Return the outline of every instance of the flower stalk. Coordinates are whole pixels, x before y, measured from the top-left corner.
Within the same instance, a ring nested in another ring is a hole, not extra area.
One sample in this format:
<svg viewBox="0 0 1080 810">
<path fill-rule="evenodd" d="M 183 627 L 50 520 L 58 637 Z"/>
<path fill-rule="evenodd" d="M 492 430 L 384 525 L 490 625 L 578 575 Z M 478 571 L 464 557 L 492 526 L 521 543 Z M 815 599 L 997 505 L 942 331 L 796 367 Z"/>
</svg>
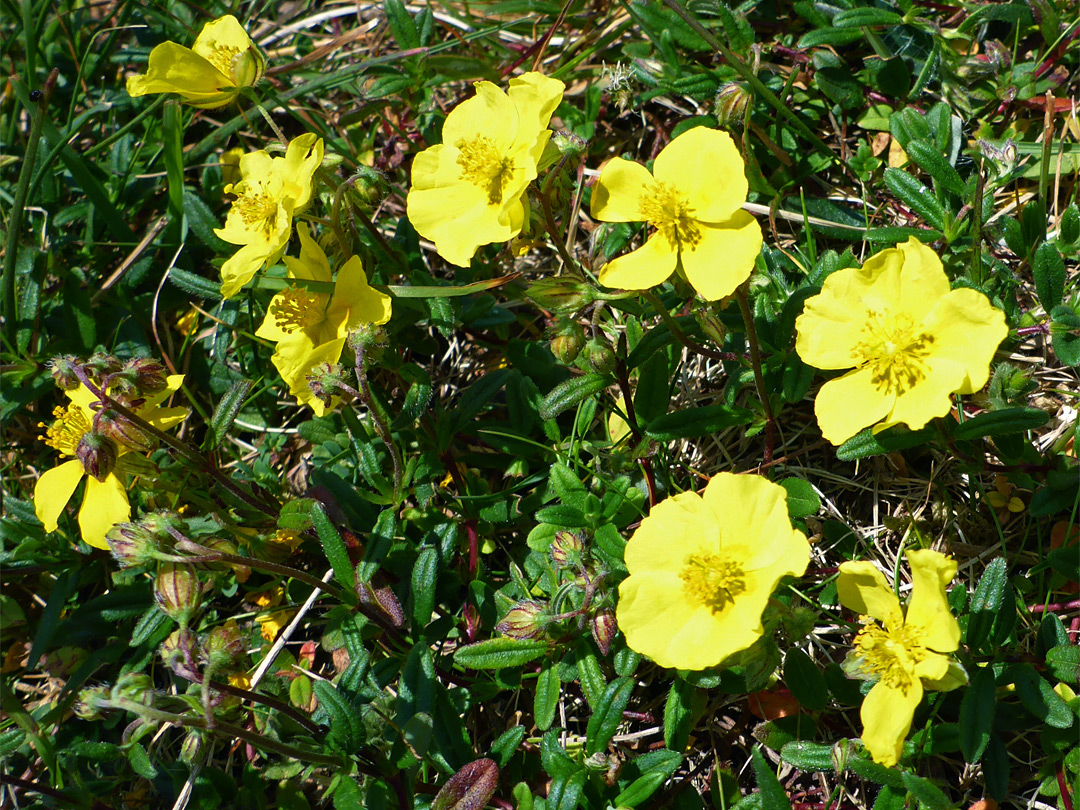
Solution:
<svg viewBox="0 0 1080 810">
<path fill-rule="evenodd" d="M 747 334 L 752 368 L 754 373 L 755 383 L 766 419 L 766 441 L 763 456 L 763 464 L 771 463 L 775 442 L 776 424 L 768 389 L 766 388 L 762 369 L 762 363 L 756 328 L 748 297 L 749 282 L 746 282 L 736 290 L 736 297 L 739 304 Z"/>
</svg>

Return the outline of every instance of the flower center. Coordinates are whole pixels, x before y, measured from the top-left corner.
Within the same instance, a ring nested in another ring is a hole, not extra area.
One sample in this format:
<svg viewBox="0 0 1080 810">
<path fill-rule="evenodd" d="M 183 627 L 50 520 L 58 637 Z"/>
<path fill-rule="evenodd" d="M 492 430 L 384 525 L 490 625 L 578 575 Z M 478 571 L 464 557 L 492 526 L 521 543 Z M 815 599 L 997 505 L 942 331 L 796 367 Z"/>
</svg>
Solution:
<svg viewBox="0 0 1080 810">
<path fill-rule="evenodd" d="M 91 423 L 81 408 L 74 404 L 65 406 L 57 406 L 53 412 L 55 420 L 46 430 L 46 434 L 42 439 L 46 444 L 67 456 L 75 456 L 77 447 L 83 436 L 91 431 Z M 39 427 L 45 427 L 44 423 L 39 423 Z"/>
<path fill-rule="evenodd" d="M 257 192 L 244 190 L 232 204 L 240 213 L 241 218 L 248 229 L 257 232 L 261 231 L 269 237 L 272 232 L 277 219 L 278 202 L 265 192 Z"/>
<path fill-rule="evenodd" d="M 724 554 L 692 554 L 687 557 L 680 575 L 684 592 L 689 600 L 707 607 L 714 612 L 720 612 L 738 596 L 746 590 L 745 573 L 740 565 L 730 560 Z"/>
<path fill-rule="evenodd" d="M 236 79 L 235 60 L 243 52 L 239 47 L 214 43 L 210 54 L 207 59 L 217 70 L 227 77 L 235 81 Z"/>
<path fill-rule="evenodd" d="M 853 355 L 861 364 L 872 369 L 872 382 L 879 388 L 892 393 L 901 394 L 913 387 L 925 377 L 924 359 L 930 354 L 934 336 L 916 330 L 914 322 L 909 315 L 903 314 L 886 317 L 874 311 L 867 311 L 866 324 L 862 331 L 863 340 L 854 346 Z"/>
<path fill-rule="evenodd" d="M 462 177 L 487 192 L 489 204 L 494 205 L 502 202 L 503 194 L 513 175 L 514 163 L 512 157 L 500 153 L 494 141 L 490 138 L 480 135 L 468 140 L 463 140 L 456 145 L 460 153 L 456 161 L 462 170 Z"/>
<path fill-rule="evenodd" d="M 301 330 L 318 323 L 324 319 L 323 297 L 296 286 L 290 286 L 270 305 L 270 313 L 279 329 L 288 334 Z"/>
<path fill-rule="evenodd" d="M 865 673 L 879 676 L 889 686 L 905 690 L 915 682 L 915 666 L 926 657 L 927 651 L 918 640 L 916 630 L 903 625 L 891 627 L 883 627 L 875 622 L 868 622 L 854 639 L 855 652 L 860 660 L 859 668 Z"/>
<path fill-rule="evenodd" d="M 645 189 L 640 197 L 639 206 L 649 223 L 657 229 L 668 242 L 673 249 L 678 250 L 684 246 L 693 249 L 701 239 L 701 233 L 688 201 L 678 190 L 664 183 L 657 183 L 654 187 Z"/>
</svg>

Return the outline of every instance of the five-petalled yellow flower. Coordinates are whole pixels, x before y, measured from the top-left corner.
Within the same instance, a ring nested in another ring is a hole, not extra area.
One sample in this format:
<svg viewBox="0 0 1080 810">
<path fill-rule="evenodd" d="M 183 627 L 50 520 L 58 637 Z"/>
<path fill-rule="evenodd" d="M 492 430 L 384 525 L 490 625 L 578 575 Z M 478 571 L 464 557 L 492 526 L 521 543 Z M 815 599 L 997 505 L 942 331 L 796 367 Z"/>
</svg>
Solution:
<svg viewBox="0 0 1080 810">
<path fill-rule="evenodd" d="M 339 270 L 332 293 L 319 292 L 294 284 L 273 297 L 262 325 L 255 334 L 278 344 L 272 361 L 300 405 L 308 404 L 319 417 L 325 413 L 326 406 L 309 388 L 307 378 L 315 367 L 323 363 L 337 363 L 349 332 L 364 324 L 384 324 L 391 318 L 391 300 L 389 296 L 370 287 L 359 258 L 352 255 Z M 330 264 L 324 252 L 310 234 L 305 222 L 298 225 L 301 244 L 300 259 L 286 256 L 284 260 L 290 278 L 330 284 L 332 280 Z"/>
<path fill-rule="evenodd" d="M 697 292 L 707 300 L 717 300 L 732 294 L 750 275 L 764 239 L 758 222 L 742 208 L 748 189 L 743 160 L 728 133 L 698 126 L 678 136 L 656 156 L 652 173 L 638 163 L 615 157 L 604 166 L 593 190 L 591 206 L 592 218 L 607 222 L 646 222 L 656 229 L 641 248 L 607 262 L 600 271 L 599 281 L 607 287 L 640 290 L 659 285 L 678 269 Z"/>
<path fill-rule="evenodd" d="M 106 532 L 116 524 L 128 521 L 131 513 L 122 461 L 100 480 L 87 473 L 82 462 L 75 456 L 80 442 L 91 429 L 98 397 L 84 385 L 65 392 L 71 402 L 54 410 L 55 419 L 43 438 L 44 442 L 71 459 L 42 474 L 35 485 L 34 494 L 35 511 L 48 533 L 57 529 L 59 517 L 82 479 L 86 476 L 86 487 L 78 517 L 82 538 L 88 545 L 107 550 Z M 146 397 L 135 413 L 148 423 L 161 430 L 175 426 L 188 415 L 189 411 L 182 407 L 160 408 L 161 403 L 180 387 L 185 375 L 167 376 L 165 389 Z M 120 457 L 132 450 L 121 444 L 117 449 Z"/>
<path fill-rule="evenodd" d="M 313 134 L 305 133 L 290 142 L 283 157 L 271 157 L 265 150 L 244 154 L 239 161 L 240 181 L 226 187 L 225 191 L 236 195 L 223 228 L 214 231 L 224 241 L 243 246 L 221 266 L 221 293 L 226 298 L 233 296 L 262 268 L 277 261 L 283 253 L 291 236 L 293 216 L 310 202 L 312 195 L 312 176 L 323 160 L 323 141 Z"/>
<path fill-rule="evenodd" d="M 935 252 L 913 238 L 904 244 L 872 256 L 861 268 L 843 269 L 828 276 L 819 295 L 809 298 L 796 323 L 797 335 L 796 350 L 804 362 L 819 369 L 854 369 L 824 384 L 816 398 L 815 411 L 823 436 L 837 446 L 871 424 L 875 433 L 902 422 L 915 430 L 950 411 L 952 393 L 974 393 L 986 384 L 994 351 L 1008 333 L 1003 312 L 992 305 L 984 294 L 969 288 L 953 289 Z"/>
<path fill-rule="evenodd" d="M 127 91 L 131 97 L 160 93 L 176 93 L 193 106 L 210 109 L 224 106 L 236 98 L 241 88 L 257 84 L 265 70 L 265 59 L 235 17 L 227 15 L 205 24 L 191 49 L 170 41 L 159 44 L 151 51 L 147 72 L 127 78 Z"/>
<path fill-rule="evenodd" d="M 863 742 L 875 761 L 890 767 L 898 762 L 916 710 L 925 689 L 947 691 L 966 683 L 966 672 L 947 655 L 958 648 L 961 633 L 958 623 L 949 610 L 945 589 L 957 571 L 956 561 L 933 550 L 914 550 L 907 553 L 912 579 L 912 594 L 905 613 L 881 572 L 870 562 L 862 561 L 842 563 L 837 581 L 840 603 L 868 619 L 855 638 L 854 649 L 843 667 L 851 676 L 878 680 L 862 702 Z"/>
<path fill-rule="evenodd" d="M 550 137 L 549 119 L 562 98 L 564 83 L 533 71 L 511 79 L 506 93 L 490 82 L 476 82 L 476 95 L 457 106 L 446 118 L 442 131 L 443 143 L 424 150 L 414 158 L 406 214 L 419 234 L 433 241 L 440 256 L 455 265 L 467 267 L 477 249 L 482 245 L 508 242 L 520 233 L 527 220 L 525 189 L 537 175 L 538 164 Z"/>
<path fill-rule="evenodd" d="M 803 533 L 792 528 L 787 511 L 785 489 L 759 476 L 721 473 L 712 478 L 702 493 L 685 492 L 663 500 L 642 522 L 625 547 L 625 563 L 631 575 L 620 585 L 617 620 L 629 647 L 665 667 L 694 670 L 716 666 L 732 654 L 748 648 L 763 635 L 762 615 L 770 596 L 783 576 L 802 576 L 809 561 L 809 544 Z"/>
</svg>

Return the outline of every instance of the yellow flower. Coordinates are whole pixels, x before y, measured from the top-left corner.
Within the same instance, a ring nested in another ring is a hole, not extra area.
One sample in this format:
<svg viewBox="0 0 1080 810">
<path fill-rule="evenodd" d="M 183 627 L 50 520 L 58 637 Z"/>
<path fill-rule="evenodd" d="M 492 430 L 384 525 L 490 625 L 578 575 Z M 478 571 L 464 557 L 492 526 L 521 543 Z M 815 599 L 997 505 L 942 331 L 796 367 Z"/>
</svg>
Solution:
<svg viewBox="0 0 1080 810">
<path fill-rule="evenodd" d="M 824 437 L 837 446 L 871 424 L 875 433 L 902 422 L 915 430 L 950 411 L 952 393 L 972 393 L 981 389 L 989 377 L 989 364 L 996 349 L 1008 332 L 1003 312 L 993 306 L 983 294 L 969 288 L 952 289 L 938 256 L 912 237 L 907 243 L 874 255 L 859 269 L 844 269 L 828 276 L 820 293 L 806 301 L 804 312 L 796 321 L 798 354 L 807 364 L 822 369 L 855 369 L 823 385 L 815 401 L 815 412 Z"/>
<path fill-rule="evenodd" d="M 439 254 L 450 263 L 467 268 L 474 253 L 482 245 L 507 242 L 519 234 L 528 217 L 523 200 L 527 185 L 537 176 L 537 165 L 552 133 L 547 129 L 550 116 L 561 101 L 564 83 L 533 72 L 511 79 L 506 94 L 490 82 L 476 82 L 476 95 L 457 106 L 447 117 L 442 130 L 443 143 L 422 151 L 414 160 L 407 203 L 407 216 L 419 234 L 433 241 Z"/>
<path fill-rule="evenodd" d="M 228 213 L 224 227 L 214 232 L 226 242 L 243 246 L 221 266 L 223 297 L 230 298 L 264 266 L 276 262 L 284 251 L 290 238 L 293 216 L 310 202 L 312 194 L 312 176 L 323 160 L 323 141 L 313 134 L 307 133 L 291 140 L 283 157 L 272 157 L 264 150 L 245 154 L 239 159 L 240 181 L 225 188 L 225 192 L 237 195 Z"/>
<path fill-rule="evenodd" d="M 837 581 L 840 602 L 846 607 L 869 619 L 854 639 L 855 648 L 843 666 L 849 675 L 879 679 L 862 702 L 861 713 L 864 729 L 862 740 L 874 760 L 890 768 L 898 761 L 916 709 L 925 689 L 948 691 L 966 683 L 966 672 L 946 655 L 959 647 L 960 627 L 949 610 L 945 589 L 957 571 L 956 561 L 931 549 L 907 552 L 912 579 L 912 593 L 905 615 L 896 596 L 879 570 L 866 561 L 842 563 Z"/>
<path fill-rule="evenodd" d="M 265 69 L 265 59 L 235 17 L 227 15 L 205 25 L 192 47 L 188 48 L 169 41 L 157 45 L 150 54 L 147 73 L 127 78 L 127 91 L 131 97 L 168 92 L 176 93 L 193 106 L 210 109 L 224 106 L 236 98 L 241 88 L 253 85 L 261 79 Z"/>
<path fill-rule="evenodd" d="M 108 550 L 105 533 L 116 524 L 128 521 L 131 513 L 127 493 L 127 484 L 121 463 L 101 480 L 87 474 L 83 464 L 75 455 L 82 437 L 90 432 L 95 410 L 91 407 L 99 401 L 87 387 L 81 387 L 65 392 L 71 401 L 69 405 L 54 409 L 55 422 L 48 427 L 44 442 L 71 459 L 42 474 L 35 485 L 34 496 L 35 511 L 48 533 L 57 529 L 58 519 L 85 474 L 86 487 L 78 517 L 82 539 L 91 546 Z M 145 403 L 134 412 L 157 429 L 166 429 L 176 425 L 188 415 L 188 409 L 180 407 L 164 408 L 158 406 L 180 387 L 185 375 L 168 376 L 166 389 L 147 397 Z M 121 444 L 117 449 L 120 457 L 131 450 Z"/>
<path fill-rule="evenodd" d="M 308 404 L 321 417 L 327 408 L 311 391 L 306 379 L 314 367 L 324 363 L 336 363 L 340 357 L 348 333 L 363 324 L 385 324 L 391 316 L 391 299 L 385 294 L 370 287 L 359 258 L 353 255 L 339 270 L 332 294 L 312 291 L 296 285 L 290 286 L 272 299 L 263 323 L 255 334 L 278 344 L 272 361 L 300 405 Z M 332 279 L 330 265 L 324 252 L 311 237 L 306 222 L 298 226 L 301 244 L 301 258 L 285 257 L 289 278 L 329 283 Z"/>
<path fill-rule="evenodd" d="M 685 492 L 663 500 L 641 524 L 627 544 L 624 557 L 630 575 L 620 586 L 617 619 L 630 647 L 666 667 L 697 670 L 719 665 L 726 657 L 747 648 L 763 635 L 761 617 L 767 602 L 782 576 L 801 576 L 809 561 L 809 545 L 804 535 L 790 526 L 784 489 L 758 476 L 721 473 L 712 479 L 701 494 Z"/>
<path fill-rule="evenodd" d="M 698 126 L 678 136 L 655 157 L 652 175 L 643 165 L 615 157 L 605 165 L 593 190 L 591 212 L 594 219 L 609 222 L 647 222 L 656 230 L 641 248 L 608 262 L 600 271 L 599 281 L 608 287 L 628 289 L 647 289 L 662 283 L 678 268 L 695 290 L 706 300 L 717 300 L 729 295 L 750 275 L 762 243 L 762 232 L 756 220 L 741 208 L 748 190 L 742 159 L 728 133 Z"/>
</svg>

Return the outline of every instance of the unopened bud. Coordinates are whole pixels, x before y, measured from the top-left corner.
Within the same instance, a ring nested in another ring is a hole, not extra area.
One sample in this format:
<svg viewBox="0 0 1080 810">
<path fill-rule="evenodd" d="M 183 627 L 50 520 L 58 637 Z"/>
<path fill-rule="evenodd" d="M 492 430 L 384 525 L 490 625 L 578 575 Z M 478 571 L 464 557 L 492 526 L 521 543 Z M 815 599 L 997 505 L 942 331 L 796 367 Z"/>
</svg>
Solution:
<svg viewBox="0 0 1080 810">
<path fill-rule="evenodd" d="M 596 290 L 585 282 L 569 277 L 543 279 L 533 283 L 525 292 L 526 296 L 542 308 L 558 314 L 571 314 L 580 310 L 596 300 Z"/>
<path fill-rule="evenodd" d="M 751 94 L 747 85 L 740 82 L 731 82 L 721 87 L 716 94 L 714 105 L 714 112 L 720 127 L 729 130 L 740 128 L 744 125 L 746 111 L 751 99 Z"/>
<path fill-rule="evenodd" d="M 518 639 L 535 639 L 542 634 L 547 623 L 547 610 L 545 605 L 532 599 L 521 602 L 509 611 L 503 619 L 496 626 L 496 630 L 504 635 Z"/>
<path fill-rule="evenodd" d="M 550 140 L 562 156 L 574 157 L 582 154 L 589 143 L 583 138 L 573 133 L 560 131 L 555 133 Z"/>
<path fill-rule="evenodd" d="M 369 358 L 373 360 L 377 359 L 388 342 L 386 330 L 381 325 L 373 324 L 360 324 L 349 332 L 347 336 L 348 345 L 354 349 L 363 349 Z"/>
<path fill-rule="evenodd" d="M 618 629 L 615 613 L 606 607 L 595 614 L 591 622 L 591 629 L 594 640 L 604 657 L 608 655 Z"/>
<path fill-rule="evenodd" d="M 120 370 L 122 366 L 122 361 L 114 355 L 102 352 L 94 353 L 86 362 L 85 369 L 92 377 L 100 378 Z"/>
<path fill-rule="evenodd" d="M 1018 155 L 1016 143 L 1010 138 L 1005 140 L 1000 147 L 984 139 L 979 139 L 976 144 L 978 149 L 990 162 L 996 174 L 1000 177 L 1008 175 L 1017 165 Z"/>
<path fill-rule="evenodd" d="M 62 355 L 54 358 L 49 364 L 50 373 L 56 385 L 61 389 L 66 391 L 78 389 L 83 384 L 76 371 L 79 365 L 79 359 L 72 355 Z"/>
<path fill-rule="evenodd" d="M 311 369 L 311 374 L 306 376 L 307 385 L 314 395 L 318 399 L 327 407 L 331 405 L 333 398 L 339 391 L 339 384 L 344 381 L 344 369 L 342 365 L 337 363 L 321 363 Z"/>
<path fill-rule="evenodd" d="M 584 549 L 584 543 L 578 535 L 568 530 L 559 530 L 555 534 L 550 550 L 553 561 L 559 566 L 576 565 L 581 562 L 581 556 Z"/>
<path fill-rule="evenodd" d="M 242 666 L 247 649 L 247 639 L 234 620 L 230 619 L 225 624 L 214 628 L 204 637 L 202 647 L 202 655 L 208 667 L 217 670 L 231 670 Z"/>
<path fill-rule="evenodd" d="M 705 303 L 695 307 L 693 313 L 696 320 L 703 333 L 707 336 L 718 346 L 722 346 L 726 338 L 728 330 L 726 326 L 720 318 L 713 305 Z"/>
<path fill-rule="evenodd" d="M 158 652 L 163 662 L 170 670 L 182 675 L 190 672 L 190 664 L 196 651 L 194 639 L 191 633 L 185 629 L 180 629 L 172 632 L 158 648 Z"/>
<path fill-rule="evenodd" d="M 119 444 L 140 452 L 146 452 L 153 449 L 157 446 L 157 439 L 151 434 L 131 422 L 114 409 L 106 407 L 95 413 L 93 420 L 93 429 Z"/>
<path fill-rule="evenodd" d="M 851 756 L 853 743 L 848 739 L 841 739 L 834 745 L 831 756 L 834 770 L 838 777 L 842 777 L 846 772 L 848 768 L 848 762 Z"/>
<path fill-rule="evenodd" d="M 183 629 L 198 610 L 201 601 L 202 591 L 201 583 L 194 569 L 189 565 L 166 562 L 159 567 L 155 581 L 154 595 L 159 608 L 168 616 L 180 624 Z"/>
<path fill-rule="evenodd" d="M 81 689 L 72 708 L 75 714 L 82 719 L 92 721 L 102 720 L 101 709 L 108 708 L 109 688 L 104 686 L 97 686 Z"/>
<path fill-rule="evenodd" d="M 150 676 L 142 673 L 125 673 L 120 676 L 112 688 L 111 693 L 112 700 L 127 700 L 145 704 L 149 704 L 153 694 L 153 681 Z"/>
<path fill-rule="evenodd" d="M 615 371 L 617 363 L 614 351 L 606 341 L 598 338 L 594 338 L 586 343 L 584 350 L 584 357 L 590 368 L 597 373 L 607 375 L 611 374 Z"/>
<path fill-rule="evenodd" d="M 584 759 L 583 764 L 586 769 L 598 772 L 606 772 L 608 768 L 609 762 L 608 755 L 603 752 L 597 752 Z"/>
<path fill-rule="evenodd" d="M 165 366 L 159 362 L 150 358 L 136 358 L 126 362 L 118 375 L 118 379 L 123 379 L 130 384 L 133 390 L 145 394 L 161 391 L 167 387 L 168 372 Z"/>
<path fill-rule="evenodd" d="M 360 166 L 349 190 L 349 198 L 364 211 L 370 211 L 377 207 L 385 195 L 386 185 L 386 180 L 378 171 L 366 166 Z"/>
<path fill-rule="evenodd" d="M 190 767 L 194 765 L 199 764 L 205 759 L 205 749 L 203 732 L 196 730 L 191 730 L 185 737 L 180 750 L 178 758 L 181 762 Z"/>
<path fill-rule="evenodd" d="M 113 556 L 122 567 L 134 567 L 156 560 L 161 550 L 161 544 L 155 534 L 144 526 L 142 521 L 116 524 L 106 532 L 106 541 Z"/>
<path fill-rule="evenodd" d="M 92 430 L 83 435 L 77 446 L 75 454 L 86 472 L 97 480 L 103 482 L 114 469 L 118 456 L 118 449 L 114 441 Z"/>
<path fill-rule="evenodd" d="M 247 87 L 255 85 L 264 75 L 266 66 L 266 59 L 259 49 L 252 43 L 244 50 L 234 56 L 231 61 L 231 71 L 238 87 Z"/>
<path fill-rule="evenodd" d="M 576 359 L 586 342 L 585 330 L 577 322 L 564 318 L 560 318 L 552 330 L 552 335 L 549 346 L 556 358 L 565 364 L 570 364 Z"/>
</svg>

